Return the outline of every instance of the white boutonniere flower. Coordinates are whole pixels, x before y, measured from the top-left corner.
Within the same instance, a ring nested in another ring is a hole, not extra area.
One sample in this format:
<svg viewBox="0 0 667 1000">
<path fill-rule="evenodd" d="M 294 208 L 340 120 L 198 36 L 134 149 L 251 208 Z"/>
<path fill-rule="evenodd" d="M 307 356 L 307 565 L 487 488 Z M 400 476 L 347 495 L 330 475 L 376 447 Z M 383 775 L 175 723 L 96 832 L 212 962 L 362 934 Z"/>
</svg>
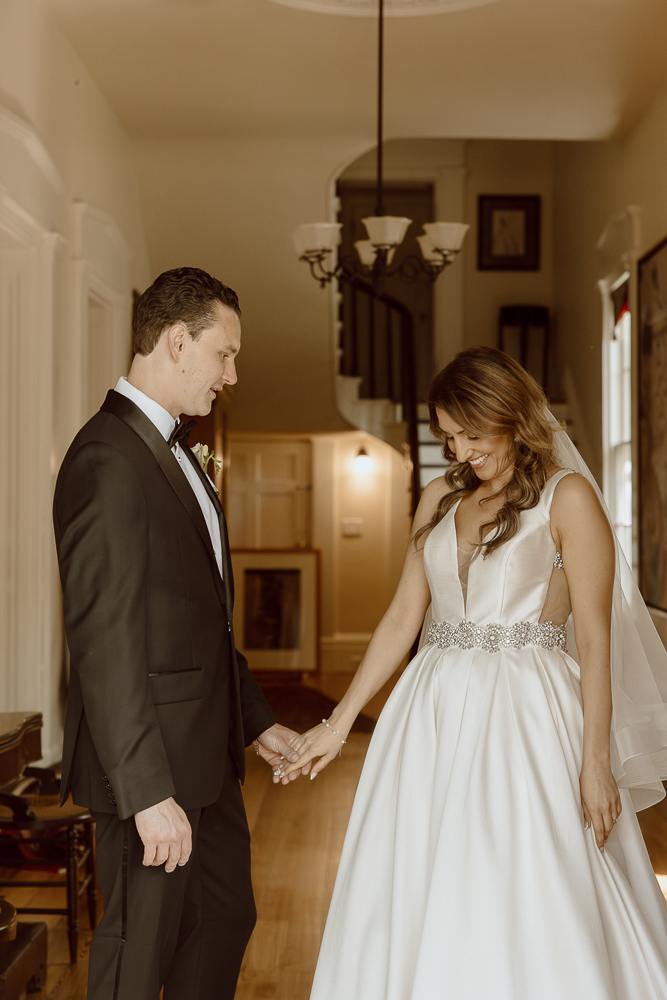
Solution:
<svg viewBox="0 0 667 1000">
<path fill-rule="evenodd" d="M 202 469 L 205 474 L 208 474 L 208 468 L 211 461 L 214 463 L 214 475 L 218 475 L 222 467 L 222 462 L 217 459 L 212 451 L 210 451 L 207 445 L 197 443 L 191 449 Z"/>
</svg>

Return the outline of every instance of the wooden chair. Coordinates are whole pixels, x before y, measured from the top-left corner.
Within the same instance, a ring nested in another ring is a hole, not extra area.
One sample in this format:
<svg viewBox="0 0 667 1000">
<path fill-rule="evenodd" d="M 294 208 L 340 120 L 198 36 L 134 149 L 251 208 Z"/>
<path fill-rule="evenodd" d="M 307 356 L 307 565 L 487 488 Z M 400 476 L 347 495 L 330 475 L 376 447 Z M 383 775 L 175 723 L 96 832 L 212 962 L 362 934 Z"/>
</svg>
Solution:
<svg viewBox="0 0 667 1000">
<path fill-rule="evenodd" d="M 66 889 L 66 907 L 16 907 L 18 914 L 53 914 L 66 915 L 71 963 L 77 962 L 79 926 L 79 899 L 86 892 L 90 927 L 95 930 L 97 919 L 97 889 L 94 835 L 94 820 L 86 809 L 76 806 L 69 799 L 61 808 L 54 784 L 55 776 L 50 769 L 29 768 L 24 771 L 23 786 L 27 780 L 38 787 L 37 793 L 17 794 L 15 789 L 0 791 L 0 839 L 7 845 L 11 839 L 20 852 L 30 845 L 64 844 L 64 859 L 55 858 L 53 863 L 65 868 L 65 879 L 0 881 L 0 887 L 18 887 L 41 888 L 62 887 Z M 43 869 L 49 862 L 38 856 L 10 857 L 8 850 L 0 850 L 0 866 L 21 869 Z"/>
</svg>

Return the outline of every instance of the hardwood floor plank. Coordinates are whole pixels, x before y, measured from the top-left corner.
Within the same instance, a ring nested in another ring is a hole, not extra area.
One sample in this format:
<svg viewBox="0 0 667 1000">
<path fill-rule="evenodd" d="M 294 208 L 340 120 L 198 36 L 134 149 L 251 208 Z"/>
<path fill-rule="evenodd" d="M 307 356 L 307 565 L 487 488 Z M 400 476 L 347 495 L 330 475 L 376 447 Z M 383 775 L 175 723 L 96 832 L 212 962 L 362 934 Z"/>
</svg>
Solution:
<svg viewBox="0 0 667 1000">
<path fill-rule="evenodd" d="M 653 867 L 656 874 L 667 876 L 667 798 L 649 809 L 641 811 L 638 815 L 639 821 Z"/>
<path fill-rule="evenodd" d="M 369 737 L 363 734 L 352 734 L 341 758 L 336 760 L 313 782 L 302 779 L 287 787 L 270 786 L 254 829 L 253 846 L 253 876 L 259 916 L 258 923 L 244 962 L 237 992 L 237 1000 L 262 1000 L 279 996 L 297 1000 L 307 1000 L 348 819 Z M 264 780 L 254 768 L 251 780 Z"/>
</svg>

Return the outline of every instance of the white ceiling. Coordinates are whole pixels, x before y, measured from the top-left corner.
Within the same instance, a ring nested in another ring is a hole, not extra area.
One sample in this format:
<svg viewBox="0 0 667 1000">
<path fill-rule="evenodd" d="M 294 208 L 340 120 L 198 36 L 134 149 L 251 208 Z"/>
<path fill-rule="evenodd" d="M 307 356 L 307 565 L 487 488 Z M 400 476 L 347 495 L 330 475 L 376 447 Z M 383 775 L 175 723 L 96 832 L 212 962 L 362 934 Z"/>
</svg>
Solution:
<svg viewBox="0 0 667 1000">
<path fill-rule="evenodd" d="M 374 134 L 376 26 L 372 18 L 328 16 L 264 0 L 45 0 L 131 135 L 145 138 L 322 136 L 370 137 Z M 386 30 L 386 136 L 600 139 L 619 135 L 635 121 L 666 76 L 667 0 L 501 0 L 473 9 L 425 17 L 387 19 Z"/>
</svg>

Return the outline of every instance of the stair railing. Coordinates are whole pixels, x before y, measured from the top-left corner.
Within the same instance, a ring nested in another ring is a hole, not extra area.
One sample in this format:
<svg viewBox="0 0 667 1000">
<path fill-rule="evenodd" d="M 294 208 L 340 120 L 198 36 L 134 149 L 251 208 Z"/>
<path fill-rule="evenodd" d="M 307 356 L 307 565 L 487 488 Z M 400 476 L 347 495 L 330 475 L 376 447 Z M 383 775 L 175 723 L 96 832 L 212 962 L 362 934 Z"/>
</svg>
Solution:
<svg viewBox="0 0 667 1000">
<path fill-rule="evenodd" d="M 411 477 L 412 511 L 416 510 L 421 491 L 420 479 L 415 351 L 413 318 L 409 308 L 392 296 L 358 279 L 347 278 L 341 305 L 341 375 L 361 377 L 360 397 L 371 399 L 389 399 L 401 405 L 412 467 Z"/>
</svg>

